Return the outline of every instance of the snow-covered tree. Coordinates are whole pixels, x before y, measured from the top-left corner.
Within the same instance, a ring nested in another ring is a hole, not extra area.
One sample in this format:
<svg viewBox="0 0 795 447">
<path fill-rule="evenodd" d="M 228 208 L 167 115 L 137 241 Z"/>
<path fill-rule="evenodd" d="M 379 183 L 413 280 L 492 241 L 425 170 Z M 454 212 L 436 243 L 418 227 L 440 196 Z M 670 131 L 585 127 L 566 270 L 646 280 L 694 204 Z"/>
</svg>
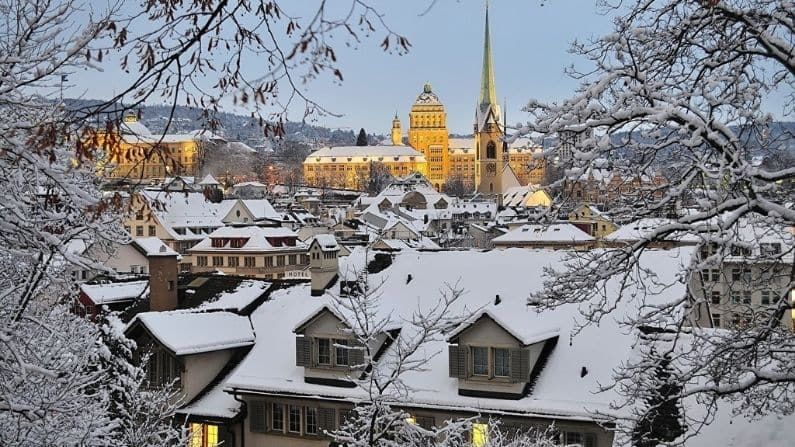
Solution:
<svg viewBox="0 0 795 447">
<path fill-rule="evenodd" d="M 565 177 L 552 185 L 558 206 L 577 200 L 563 184 L 579 181 L 610 163 L 611 216 L 624 223 L 644 217 L 675 217 L 666 223 L 660 223 L 626 247 L 577 254 L 566 266 L 551 273 L 545 292 L 532 298 L 549 307 L 582 302 L 583 324 L 596 324 L 619 306 L 637 306 L 639 312 L 625 323 L 631 328 L 654 327 L 689 335 L 670 344 L 671 362 L 677 365 L 682 397 L 695 395 L 708 411 L 688 424 L 695 429 L 709 421 L 719 401 L 732 401 L 737 410 L 751 416 L 769 413 L 790 414 L 795 410 L 795 335 L 781 325 L 791 313 L 790 292 L 795 286 L 793 247 L 786 237 L 774 250 L 758 246 L 763 235 L 786 235 L 795 222 L 793 183 L 795 166 L 769 161 L 788 159 L 794 137 L 790 130 L 773 122 L 773 112 L 786 119 L 795 112 L 795 26 L 793 1 L 781 0 L 637 0 L 626 2 L 603 2 L 603 7 L 615 17 L 612 33 L 585 43 L 575 42 L 572 50 L 588 59 L 589 69 L 569 72 L 583 83 L 572 98 L 558 103 L 530 102 L 526 107 L 532 118 L 519 133 L 536 132 L 551 136 L 582 135 L 568 157 L 558 157 L 565 166 Z M 686 273 L 722 267 L 729 259 L 755 265 L 750 287 L 766 285 L 765 275 L 775 271 L 779 277 L 769 305 L 755 307 L 748 322 L 728 331 L 691 329 L 693 311 L 710 308 L 706 296 L 693 291 L 674 303 L 641 302 L 631 291 L 637 284 L 638 254 L 671 237 L 694 240 L 699 244 Z M 617 385 L 634 382 L 649 363 L 638 362 L 617 373 Z M 612 291 L 604 288 L 606 278 L 620 276 L 625 287 Z M 638 387 L 618 387 L 627 392 L 625 405 L 633 405 Z M 601 302 L 588 301 L 594 291 L 601 292 Z M 555 159 L 559 149 L 551 147 L 544 155 Z M 750 230 L 751 238 L 742 238 Z"/>
</svg>

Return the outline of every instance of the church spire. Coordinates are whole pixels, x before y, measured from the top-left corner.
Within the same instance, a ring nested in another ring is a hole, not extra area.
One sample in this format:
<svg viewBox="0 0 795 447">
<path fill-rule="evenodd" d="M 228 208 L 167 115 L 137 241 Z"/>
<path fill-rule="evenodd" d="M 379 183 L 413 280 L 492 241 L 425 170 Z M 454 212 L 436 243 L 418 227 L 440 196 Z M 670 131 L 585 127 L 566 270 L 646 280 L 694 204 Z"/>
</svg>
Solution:
<svg viewBox="0 0 795 447">
<path fill-rule="evenodd" d="M 490 38 L 488 2 L 486 4 L 485 29 L 483 59 L 481 85 L 479 101 L 480 105 L 488 104 L 493 105 L 497 104 L 491 46 Z"/>
</svg>

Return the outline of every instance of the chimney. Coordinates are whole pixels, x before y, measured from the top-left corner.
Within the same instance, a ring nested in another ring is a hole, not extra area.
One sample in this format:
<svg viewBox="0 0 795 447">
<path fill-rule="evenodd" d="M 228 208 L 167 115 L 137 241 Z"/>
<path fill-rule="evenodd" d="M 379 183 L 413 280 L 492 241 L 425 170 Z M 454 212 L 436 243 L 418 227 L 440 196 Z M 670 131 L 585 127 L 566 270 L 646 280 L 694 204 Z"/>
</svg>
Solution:
<svg viewBox="0 0 795 447">
<path fill-rule="evenodd" d="M 175 310 L 178 305 L 177 285 L 178 275 L 178 253 L 162 244 L 160 248 L 157 252 L 150 252 L 147 257 L 149 263 L 150 311 L 164 311 Z"/>
<path fill-rule="evenodd" d="M 338 257 L 339 247 L 334 236 L 329 234 L 318 234 L 312 240 L 309 247 L 309 251 L 310 261 L 309 268 L 311 279 L 311 296 L 320 296 L 324 294 L 325 290 L 335 282 L 338 276 L 339 266 L 339 262 Z"/>
</svg>

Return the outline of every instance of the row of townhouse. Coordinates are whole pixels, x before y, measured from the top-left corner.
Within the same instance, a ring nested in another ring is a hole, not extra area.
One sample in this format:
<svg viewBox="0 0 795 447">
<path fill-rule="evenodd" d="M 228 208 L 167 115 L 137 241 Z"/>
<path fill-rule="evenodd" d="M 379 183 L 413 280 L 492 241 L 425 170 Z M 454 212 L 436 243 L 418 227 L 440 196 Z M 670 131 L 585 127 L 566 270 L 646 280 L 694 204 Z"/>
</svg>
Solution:
<svg viewBox="0 0 795 447">
<path fill-rule="evenodd" d="M 376 318 L 387 318 L 383 333 L 368 342 L 370 351 L 379 353 L 373 362 L 387 364 L 395 354 L 396 339 L 414 334 L 410 316 L 417 311 L 427 311 L 438 303 L 440 282 L 456 283 L 465 292 L 450 312 L 465 317 L 441 339 L 431 340 L 423 351 L 428 357 L 425 369 L 404 376 L 408 392 L 395 405 L 410 413 L 410 422 L 424 427 L 441 426 L 453 418 L 475 418 L 468 440 L 475 447 L 486 446 L 497 419 L 503 430 L 552 429 L 555 441 L 561 445 L 598 447 L 614 445 L 615 439 L 605 415 L 621 416 L 625 410 L 610 407 L 616 391 L 596 392 L 611 380 L 614 369 L 633 354 L 640 333 L 620 325 L 620 314 L 571 337 L 579 311 L 576 305 L 538 312 L 527 303 L 527 294 L 540 290 L 544 268 L 564 261 L 563 251 L 510 249 L 505 251 L 431 252 L 404 251 L 396 255 L 387 270 L 370 276 L 381 292 Z M 242 311 L 235 307 L 139 313 L 127 327 L 127 334 L 143 348 L 155 353 L 147 367 L 153 385 L 178 378 L 184 404 L 180 410 L 193 435 L 193 445 L 198 447 L 231 446 L 327 446 L 331 440 L 328 433 L 340 427 L 356 404 L 367 401 L 367 392 L 357 384 L 367 360 L 351 332 L 355 317 L 334 303 L 341 284 L 358 279 L 357 270 L 367 263 L 366 251 L 356 251 L 341 262 L 334 256 L 313 256 L 325 252 L 321 241 L 311 242 L 312 266 L 319 270 L 321 259 L 339 263 L 340 281 L 334 278 L 325 285 L 298 283 L 269 288 L 266 298 Z M 700 436 L 687 441 L 689 446 L 720 445 L 741 434 L 747 440 L 791 438 L 792 418 L 766 418 L 763 424 L 733 418 L 728 403 Z M 649 250 L 641 256 L 641 266 L 657 273 L 657 281 L 674 286 L 660 288 L 638 287 L 634 297 L 650 304 L 675 301 L 687 292 L 685 284 L 677 280 L 682 264 L 694 253 L 691 247 Z M 686 402 L 688 411 L 700 411 L 696 400 Z M 649 274 L 639 269 L 638 285 Z"/>
</svg>

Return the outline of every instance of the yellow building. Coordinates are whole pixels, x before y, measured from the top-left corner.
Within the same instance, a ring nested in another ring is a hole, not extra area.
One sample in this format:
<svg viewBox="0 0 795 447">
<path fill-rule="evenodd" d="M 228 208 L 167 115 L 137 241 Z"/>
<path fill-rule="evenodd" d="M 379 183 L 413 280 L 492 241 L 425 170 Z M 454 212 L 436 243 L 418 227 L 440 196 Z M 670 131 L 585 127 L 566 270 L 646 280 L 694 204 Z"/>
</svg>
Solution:
<svg viewBox="0 0 795 447">
<path fill-rule="evenodd" d="M 98 166 L 104 176 L 112 178 L 125 178 L 131 180 L 146 180 L 181 175 L 194 176 L 198 163 L 199 140 L 201 136 L 201 131 L 185 134 L 154 134 L 141 123 L 135 115 L 129 115 L 124 117 L 117 133 L 98 135 L 99 146 L 104 148 L 105 154 Z"/>
<path fill-rule="evenodd" d="M 387 166 L 394 175 L 406 175 L 413 168 L 424 174 L 436 189 L 441 190 L 448 179 L 460 179 L 471 191 L 499 197 L 511 187 L 543 183 L 546 166 L 545 161 L 537 156 L 542 149 L 529 139 L 520 139 L 508 145 L 503 142 L 504 125 L 500 107 L 497 102 L 487 9 L 485 29 L 481 87 L 475 115 L 474 134 L 472 138 L 450 138 L 447 126 L 445 106 L 427 82 L 412 106 L 409 114 L 408 145 L 423 157 L 423 163 L 415 156 L 416 166 L 399 161 L 390 162 Z M 335 185 L 355 189 L 364 189 L 363 179 L 369 175 L 368 164 L 362 158 L 373 159 L 373 147 L 362 147 L 355 150 L 356 155 L 341 157 L 332 162 L 325 155 L 311 154 L 304 163 L 305 180 L 307 184 L 318 186 Z M 391 142 L 396 147 L 404 148 L 401 122 L 396 114 L 391 125 Z M 350 152 L 352 148 L 333 148 L 339 150 Z M 332 149 L 324 149 L 324 154 Z"/>
<path fill-rule="evenodd" d="M 406 176 L 415 172 L 419 172 L 427 177 L 428 173 L 426 158 L 423 154 L 408 146 L 394 145 L 396 146 L 350 146 L 323 148 L 310 154 L 303 163 L 304 179 L 307 184 L 314 186 L 362 190 L 366 189 L 370 178 L 371 171 L 382 165 L 394 177 Z"/>
<path fill-rule="evenodd" d="M 446 112 L 437 95 L 433 92 L 430 84 L 426 83 L 421 94 L 417 98 L 409 114 L 409 122 L 408 141 L 410 146 L 424 154 L 428 167 L 427 178 L 436 189 L 440 190 L 448 176 L 449 168 L 449 135 L 446 123 Z"/>
</svg>

